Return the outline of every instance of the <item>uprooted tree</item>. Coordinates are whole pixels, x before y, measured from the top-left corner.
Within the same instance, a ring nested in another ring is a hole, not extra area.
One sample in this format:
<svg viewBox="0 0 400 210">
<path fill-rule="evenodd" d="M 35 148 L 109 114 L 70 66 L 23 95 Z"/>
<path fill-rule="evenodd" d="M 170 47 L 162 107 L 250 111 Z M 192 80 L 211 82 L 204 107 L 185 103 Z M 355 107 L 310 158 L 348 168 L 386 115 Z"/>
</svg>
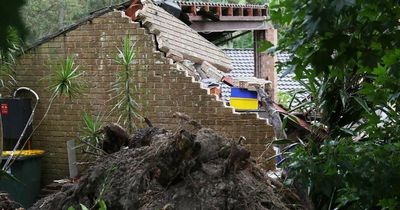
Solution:
<svg viewBox="0 0 400 210">
<path fill-rule="evenodd" d="M 315 128 L 328 132 L 326 136 L 312 136 L 303 140 L 304 144 L 291 154 L 288 166 L 291 177 L 304 188 L 309 188 L 311 197 L 316 209 L 400 209 L 400 183 L 397 178 L 400 174 L 400 98 L 400 29 L 400 3 L 396 0 L 379 1 L 359 0 L 302 0 L 298 1 L 284 0 L 274 0 L 270 6 L 272 20 L 284 30 L 276 50 L 292 53 L 292 60 L 285 65 L 296 74 L 311 97 L 303 98 L 304 102 L 294 109 L 306 111 Z"/>
<path fill-rule="evenodd" d="M 155 127 L 151 127 L 140 129 L 128 139 L 124 129 L 115 129 L 118 125 L 110 124 L 101 130 L 106 133 L 104 141 L 114 144 L 123 149 L 116 151 L 107 150 L 109 154 L 101 155 L 77 184 L 64 185 L 62 191 L 44 198 L 36 203 L 31 209 L 65 209 L 78 208 L 83 205 L 91 209 L 96 209 L 106 205 L 108 209 L 232 209 L 304 209 L 297 195 L 277 181 L 270 178 L 250 158 L 250 152 L 246 150 L 240 141 L 231 140 L 221 136 L 211 129 L 204 128 L 182 113 L 176 113 L 175 117 L 179 119 L 178 127 L 170 131 Z M 129 148 L 122 148 L 125 144 Z"/>
</svg>

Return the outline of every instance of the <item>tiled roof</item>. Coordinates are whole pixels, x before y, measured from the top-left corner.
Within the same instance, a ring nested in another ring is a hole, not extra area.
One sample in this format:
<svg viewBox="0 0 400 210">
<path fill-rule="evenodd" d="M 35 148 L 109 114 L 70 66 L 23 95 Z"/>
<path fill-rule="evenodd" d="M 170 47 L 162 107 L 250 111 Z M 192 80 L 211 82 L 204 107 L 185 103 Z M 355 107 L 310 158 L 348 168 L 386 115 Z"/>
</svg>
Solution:
<svg viewBox="0 0 400 210">
<path fill-rule="evenodd" d="M 286 74 L 286 72 L 287 68 L 283 68 L 278 74 L 278 90 L 281 91 L 286 91 L 284 92 L 298 90 L 303 88 L 303 86 L 293 78 L 295 75 L 294 73 L 290 73 Z M 277 61 L 283 63 L 290 61 L 290 54 L 286 53 L 280 53 L 276 55 L 277 57 Z"/>
<path fill-rule="evenodd" d="M 226 49 L 222 50 L 232 59 L 233 70 L 228 74 L 234 78 L 241 77 L 250 77 L 254 76 L 254 53 L 253 49 Z M 277 86 L 279 91 L 286 91 L 284 92 L 291 91 L 301 89 L 302 87 L 298 82 L 293 79 L 294 75 L 293 72 L 283 76 L 284 70 L 278 73 L 278 82 Z M 224 84 L 222 87 L 222 98 L 225 100 L 229 100 L 230 92 L 230 88 Z M 286 62 L 290 59 L 290 55 L 286 53 L 282 53 L 277 55 L 277 60 L 282 63 Z"/>
<path fill-rule="evenodd" d="M 253 77 L 254 75 L 254 54 L 253 50 L 247 49 L 225 49 L 223 50 L 227 56 L 231 58 L 232 62 L 233 69 L 232 70 L 229 74 L 234 77 Z"/>
<path fill-rule="evenodd" d="M 180 56 L 184 59 L 190 60 L 196 63 L 202 63 L 202 61 L 207 61 L 222 71 L 228 72 L 232 68 L 230 59 L 223 51 L 200 35 L 184 23 L 160 7 L 148 1 L 144 4 L 142 9 L 138 11 L 137 20 L 141 21 L 145 27 L 149 29 L 151 33 L 156 34 L 158 45 L 160 50 L 166 53 L 171 53 L 175 55 Z"/>
</svg>

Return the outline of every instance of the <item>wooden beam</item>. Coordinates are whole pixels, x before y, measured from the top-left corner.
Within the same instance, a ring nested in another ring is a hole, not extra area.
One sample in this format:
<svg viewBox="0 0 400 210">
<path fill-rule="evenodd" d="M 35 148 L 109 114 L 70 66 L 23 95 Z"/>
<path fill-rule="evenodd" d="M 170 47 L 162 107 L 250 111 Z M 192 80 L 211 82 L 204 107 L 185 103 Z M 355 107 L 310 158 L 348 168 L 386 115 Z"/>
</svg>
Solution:
<svg viewBox="0 0 400 210">
<path fill-rule="evenodd" d="M 216 15 L 218 16 L 222 16 L 222 9 L 219 5 L 217 8 L 216 6 Z"/>
<path fill-rule="evenodd" d="M 227 12 L 227 16 L 233 16 L 233 8 L 231 7 L 226 8 L 228 9 Z"/>
<path fill-rule="evenodd" d="M 235 31 L 239 31 L 258 30 L 263 29 L 265 30 L 273 27 L 271 24 L 265 21 L 255 22 L 250 22 L 252 21 L 246 22 L 237 21 L 227 22 L 222 21 L 216 22 L 212 22 L 206 21 L 208 22 L 194 22 L 189 26 L 193 29 L 198 32 L 214 32 Z M 220 18 L 225 17 L 236 17 L 234 16 L 223 16 Z"/>
<path fill-rule="evenodd" d="M 259 9 L 258 7 L 256 16 L 262 16 L 262 12 L 260 8 Z"/>
<path fill-rule="evenodd" d="M 251 8 L 246 8 L 247 13 L 243 16 L 253 16 L 253 9 Z"/>
<path fill-rule="evenodd" d="M 266 12 L 268 12 L 267 9 L 262 9 L 262 16 L 267 16 L 268 13 Z"/>
<path fill-rule="evenodd" d="M 244 16 L 243 13 L 243 8 L 239 8 L 239 16 Z"/>
<path fill-rule="evenodd" d="M 196 6 L 192 5 L 191 8 L 191 14 L 195 16 L 197 15 Z"/>
<path fill-rule="evenodd" d="M 268 19 L 266 17 L 262 16 L 220 16 L 220 23 L 221 21 L 228 22 L 264 22 Z M 200 16 L 197 16 L 189 15 L 190 21 L 195 22 L 213 22 Z"/>
</svg>

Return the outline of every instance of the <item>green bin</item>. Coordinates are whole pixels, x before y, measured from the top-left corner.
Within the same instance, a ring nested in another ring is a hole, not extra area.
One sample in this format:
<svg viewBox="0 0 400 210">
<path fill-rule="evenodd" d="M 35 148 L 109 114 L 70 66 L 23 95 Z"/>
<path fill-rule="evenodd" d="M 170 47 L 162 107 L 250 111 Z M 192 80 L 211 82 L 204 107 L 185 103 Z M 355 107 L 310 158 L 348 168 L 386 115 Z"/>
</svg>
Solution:
<svg viewBox="0 0 400 210">
<path fill-rule="evenodd" d="M 12 180 L 4 177 L 0 178 L 0 190 L 8 193 L 10 198 L 15 201 L 19 203 L 24 207 L 27 208 L 31 207 L 38 198 L 40 191 L 41 172 L 42 158 L 44 154 L 44 150 L 24 150 L 18 151 L 14 155 L 16 157 L 19 151 L 21 154 L 16 161 L 12 164 L 11 169 L 11 174 L 16 177 L 19 181 Z M 8 155 L 12 152 L 8 151 L 4 151 L 2 159 L 2 165 L 7 161 Z"/>
</svg>

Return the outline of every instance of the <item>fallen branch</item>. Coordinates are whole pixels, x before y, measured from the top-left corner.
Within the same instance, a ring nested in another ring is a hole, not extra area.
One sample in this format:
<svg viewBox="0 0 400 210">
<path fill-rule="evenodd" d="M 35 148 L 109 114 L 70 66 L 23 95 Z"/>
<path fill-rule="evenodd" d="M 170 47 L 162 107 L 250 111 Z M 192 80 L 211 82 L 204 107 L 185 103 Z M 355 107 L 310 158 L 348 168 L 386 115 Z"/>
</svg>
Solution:
<svg viewBox="0 0 400 210">
<path fill-rule="evenodd" d="M 282 126 L 282 122 L 278 112 L 273 108 L 273 101 L 270 96 L 266 93 L 264 89 L 257 87 L 256 89 L 261 102 L 266 113 L 267 113 L 268 119 L 272 125 L 274 130 L 275 135 L 277 139 L 285 139 L 288 137 L 287 136 Z"/>
</svg>

